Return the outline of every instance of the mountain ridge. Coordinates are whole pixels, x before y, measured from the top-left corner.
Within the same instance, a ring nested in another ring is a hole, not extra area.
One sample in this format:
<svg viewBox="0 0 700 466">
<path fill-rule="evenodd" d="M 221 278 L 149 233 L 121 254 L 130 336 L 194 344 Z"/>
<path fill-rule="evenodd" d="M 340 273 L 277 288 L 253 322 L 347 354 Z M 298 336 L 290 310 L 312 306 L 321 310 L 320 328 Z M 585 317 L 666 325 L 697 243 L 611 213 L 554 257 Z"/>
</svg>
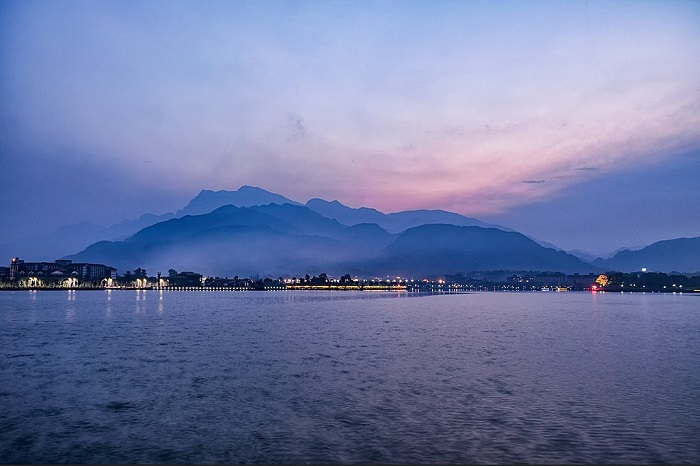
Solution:
<svg viewBox="0 0 700 466">
<path fill-rule="evenodd" d="M 33 244 L 42 245 L 39 259 L 50 260 L 70 254 L 76 256 L 95 244 L 121 243 L 140 233 L 142 237 L 150 232 L 149 227 L 191 216 L 207 215 L 223 207 L 227 209 L 235 207 L 231 204 L 219 205 L 230 199 L 251 208 L 259 215 L 271 215 L 263 222 L 282 236 L 314 235 L 352 243 L 357 247 L 377 254 L 408 229 L 424 225 L 441 224 L 494 228 L 508 232 L 515 232 L 505 227 L 489 224 L 478 219 L 443 210 L 413 210 L 385 213 L 370 207 L 351 208 L 337 200 L 330 201 L 315 197 L 302 204 L 284 196 L 255 186 L 244 185 L 236 190 L 202 190 L 181 209 L 163 214 L 144 214 L 133 220 L 126 220 L 106 227 L 85 223 L 62 227 L 51 233 L 37 236 L 34 240 L 1 245 L 8 256 L 32 256 Z M 700 261 L 686 249 L 677 250 L 669 245 L 663 253 L 653 254 L 666 241 L 685 240 L 680 238 L 662 240 L 637 249 L 621 249 L 607 258 L 594 258 L 582 251 L 565 251 L 549 243 L 525 236 L 546 249 L 566 252 L 597 269 L 631 271 L 646 267 L 650 270 L 697 272 L 700 268 Z M 692 242 L 698 238 L 684 238 Z"/>
<path fill-rule="evenodd" d="M 104 262 L 123 268 L 146 267 L 160 270 L 190 268 L 218 274 L 300 274 L 312 271 L 335 273 L 355 272 L 377 276 L 387 273 L 394 274 L 398 272 L 415 276 L 492 269 L 510 265 L 525 269 L 579 271 L 595 269 L 572 256 L 543 247 L 520 233 L 491 228 L 434 224 L 415 226 L 399 234 L 389 233 L 379 225 L 367 223 L 347 226 L 319 214 L 304 206 L 272 204 L 248 207 L 223 206 L 207 214 L 186 216 L 161 222 L 140 231 L 123 241 L 97 243 L 67 258 L 75 260 Z"/>
<path fill-rule="evenodd" d="M 206 213 L 224 205 L 234 205 L 238 207 L 249 207 L 255 205 L 263 205 L 272 203 L 283 204 L 301 205 L 296 201 L 292 200 L 280 194 L 272 192 L 256 186 L 247 185 L 243 185 L 236 190 L 219 190 L 217 191 L 206 189 L 201 190 L 187 205 L 175 213 L 176 216 L 193 215 Z"/>
<path fill-rule="evenodd" d="M 311 209 L 329 218 L 334 218 L 343 224 L 350 225 L 362 223 L 375 223 L 391 233 L 398 233 L 412 227 L 421 225 L 442 223 L 463 226 L 473 226 L 492 227 L 507 230 L 507 228 L 490 224 L 474 218 L 439 209 L 422 209 L 399 211 L 391 213 L 385 213 L 373 208 L 364 207 L 356 208 L 349 207 L 337 200 L 329 201 L 317 197 L 309 200 L 305 205 Z"/>
<path fill-rule="evenodd" d="M 700 236 L 668 239 L 655 242 L 639 249 L 626 249 L 620 250 L 610 258 L 604 259 L 598 258 L 591 263 L 599 267 L 625 272 L 640 271 L 643 267 L 649 271 L 694 273 L 700 271 Z"/>
</svg>

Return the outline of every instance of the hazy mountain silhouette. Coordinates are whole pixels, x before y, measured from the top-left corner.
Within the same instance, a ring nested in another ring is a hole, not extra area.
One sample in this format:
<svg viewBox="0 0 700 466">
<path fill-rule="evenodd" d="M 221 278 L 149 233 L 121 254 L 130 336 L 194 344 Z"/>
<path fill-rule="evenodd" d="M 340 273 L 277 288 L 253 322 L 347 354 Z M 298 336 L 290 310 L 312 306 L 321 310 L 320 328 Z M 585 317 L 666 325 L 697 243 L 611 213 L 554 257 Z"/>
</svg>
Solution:
<svg viewBox="0 0 700 466">
<path fill-rule="evenodd" d="M 348 241 L 361 247 L 370 248 L 377 250 L 381 250 L 390 244 L 394 239 L 396 235 L 392 235 L 375 223 L 361 223 L 356 225 L 351 226 L 344 229 L 340 236 L 343 240 Z"/>
<path fill-rule="evenodd" d="M 7 257 L 18 255 L 35 259 L 52 260 L 81 249 L 100 240 L 116 241 L 125 239 L 139 231 L 157 223 L 190 215 L 196 215 L 208 213 L 224 205 L 243 207 L 274 204 L 302 205 L 282 195 L 257 187 L 245 185 L 236 190 L 202 190 L 183 208 L 177 211 L 160 214 L 144 214 L 135 219 L 124 220 L 107 227 L 87 224 L 79 224 L 63 227 L 49 234 L 31 235 L 23 235 L 21 239 L 0 244 L 0 252 L 4 252 Z M 376 223 L 392 233 L 398 233 L 410 227 L 428 223 L 451 223 L 459 225 L 470 225 L 491 226 L 481 221 L 454 213 L 438 210 L 426 210 L 408 211 L 386 214 L 370 208 L 351 209 L 337 201 L 329 202 L 316 198 L 308 201 L 307 206 L 317 213 L 346 225 L 354 225 L 362 223 Z"/>
<path fill-rule="evenodd" d="M 51 232 L 21 235 L 19 239 L 6 240 L 0 244 L 0 253 L 6 257 L 20 256 L 36 260 L 53 260 L 82 249 L 93 243 L 103 240 L 115 241 L 125 239 L 139 231 L 157 223 L 191 214 L 207 213 L 221 206 L 231 204 L 241 206 L 264 205 L 272 202 L 302 205 L 283 196 L 253 186 L 243 186 L 235 191 L 219 191 L 203 190 L 184 207 L 176 212 L 160 214 L 146 213 L 135 219 L 127 219 L 106 227 L 85 222 L 63 226 Z"/>
<path fill-rule="evenodd" d="M 222 190 L 217 191 L 207 190 L 203 190 L 182 209 L 176 212 L 176 216 L 179 217 L 186 215 L 195 215 L 207 213 L 219 207 L 226 205 L 232 205 L 240 207 L 246 207 L 258 205 L 264 205 L 272 203 L 300 205 L 299 203 L 279 194 L 271 192 L 261 188 L 252 186 L 245 185 L 234 191 Z"/>
<path fill-rule="evenodd" d="M 142 215 L 136 219 L 124 220 L 116 224 L 111 225 L 100 232 L 101 239 L 107 239 L 118 240 L 127 238 L 140 230 L 154 224 L 168 220 L 176 217 L 173 212 L 159 215 L 147 213 Z"/>
<path fill-rule="evenodd" d="M 351 208 L 339 202 L 313 198 L 304 206 L 279 194 L 251 186 L 242 186 L 236 191 L 203 190 L 180 211 L 159 215 L 147 214 L 106 227 L 86 223 L 66 226 L 48 234 L 31 234 L 0 246 L 7 257 L 17 255 L 36 260 L 52 260 L 77 250 L 85 249 L 72 257 L 114 264 L 122 269 L 149 264 L 174 266 L 188 258 L 192 261 L 190 268 L 228 273 L 245 263 L 244 269 L 280 273 L 286 270 L 316 270 L 335 272 L 330 266 L 366 273 L 375 273 L 392 271 L 441 273 L 493 268 L 570 271 L 590 270 L 590 256 L 578 251 L 569 254 L 548 243 L 530 238 L 504 227 L 490 225 L 477 219 L 442 210 L 412 210 L 387 214 L 372 208 Z M 596 259 L 592 264 L 603 269 L 630 271 L 646 267 L 650 270 L 694 272 L 700 270 L 698 238 L 682 238 L 655 243 L 639 250 L 623 250 L 606 259 Z M 477 231 L 455 230 L 448 227 L 480 227 Z M 500 236 L 495 229 L 518 236 Z M 406 241 L 420 237 L 408 248 Z M 423 253 L 425 247 L 433 249 Z"/>
<path fill-rule="evenodd" d="M 400 234 L 387 248 L 379 266 L 385 273 L 403 275 L 420 271 L 425 274 L 438 274 L 497 269 L 579 272 L 590 272 L 596 268 L 567 253 L 544 247 L 520 233 L 504 231 L 496 228 L 434 224 L 411 228 Z"/>
<path fill-rule="evenodd" d="M 210 274 L 228 275 L 259 274 L 302 274 L 311 272 L 382 274 L 386 273 L 418 276 L 500 268 L 536 270 L 587 271 L 593 268 L 570 255 L 543 247 L 521 234 L 492 228 L 428 225 L 412 228 L 398 235 L 392 235 L 376 224 L 360 224 L 349 227 L 302 206 L 269 204 L 262 206 L 247 207 L 223 206 L 210 213 L 173 219 L 145 228 L 124 241 L 96 243 L 69 259 L 107 263 L 124 270 L 142 266 L 153 272 L 170 268 L 198 270 Z"/>
<path fill-rule="evenodd" d="M 578 249 L 573 249 L 564 251 L 586 262 L 590 263 L 599 257 L 599 256 L 589 252 Z M 558 251 L 560 249 L 555 247 Z"/>
<path fill-rule="evenodd" d="M 147 227 L 124 241 L 128 243 L 145 243 L 161 241 L 173 241 L 218 228 L 233 226 L 263 226 L 275 228 L 284 231 L 291 230 L 291 226 L 281 220 L 249 208 L 240 208 L 233 206 L 223 206 L 210 213 L 201 215 L 187 215 L 183 217 L 169 220 Z"/>
<path fill-rule="evenodd" d="M 346 227 L 303 206 L 270 204 L 245 208 L 230 206 L 221 207 L 210 213 L 173 219 L 150 226 L 123 241 L 103 241 L 92 245 L 80 253 L 69 257 L 76 260 L 88 260 L 112 264 L 124 270 L 140 266 L 163 271 L 170 268 L 191 269 L 226 275 L 261 274 L 283 274 L 343 271 L 342 265 L 352 260 L 367 258 L 377 249 L 376 243 L 358 248 L 358 241 L 365 246 L 370 238 L 385 240 L 387 233 L 377 227 Z"/>
<path fill-rule="evenodd" d="M 256 206 L 249 208 L 285 222 L 293 227 L 297 233 L 300 233 L 340 238 L 343 234 L 347 227 L 336 220 L 328 218 L 301 205 L 281 204 L 270 204 L 262 206 Z"/>
<path fill-rule="evenodd" d="M 202 190 L 183 208 L 177 211 L 158 215 L 149 213 L 141 215 L 138 219 L 124 220 L 94 233 L 100 238 L 94 238 L 93 242 L 99 239 L 110 240 L 119 240 L 127 238 L 142 229 L 160 222 L 189 215 L 196 215 L 210 212 L 222 206 L 233 205 L 240 207 L 278 203 L 300 204 L 281 195 L 256 187 L 245 185 L 234 191 L 220 190 L 221 191 Z"/>
<path fill-rule="evenodd" d="M 312 198 L 306 202 L 305 206 L 329 218 L 333 218 L 342 223 L 348 225 L 354 225 L 364 223 L 373 223 L 380 224 L 387 215 L 375 209 L 366 207 L 356 208 L 351 208 L 341 203 L 337 200 L 329 201 L 319 198 Z"/>
<path fill-rule="evenodd" d="M 386 214 L 375 209 L 366 207 L 352 208 L 345 205 L 336 200 L 328 201 L 318 198 L 314 198 L 305 203 L 307 207 L 329 218 L 333 218 L 346 225 L 353 225 L 361 223 L 375 223 L 391 233 L 398 233 L 412 227 L 428 224 L 449 224 L 461 226 L 470 226 L 493 227 L 508 230 L 502 227 L 485 223 L 475 218 L 468 217 L 455 213 L 442 210 L 410 210 Z"/>
<path fill-rule="evenodd" d="M 681 238 L 659 241 L 637 250 L 621 250 L 608 259 L 596 259 L 593 264 L 604 269 L 620 271 L 638 271 L 644 267 L 650 271 L 669 272 L 673 271 L 684 272 L 700 272 L 700 237 Z"/>
<path fill-rule="evenodd" d="M 194 233 L 188 236 L 175 235 L 174 239 L 164 239 L 160 241 L 130 241 L 97 243 L 71 258 L 113 264 L 123 271 L 143 266 L 151 272 L 164 272 L 173 267 L 179 270 L 191 270 L 224 276 L 289 275 L 328 272 L 342 270 L 334 264 L 348 260 L 348 255 L 342 255 L 342 242 L 329 238 L 286 233 L 261 225 L 257 226 L 231 225 Z"/>
</svg>

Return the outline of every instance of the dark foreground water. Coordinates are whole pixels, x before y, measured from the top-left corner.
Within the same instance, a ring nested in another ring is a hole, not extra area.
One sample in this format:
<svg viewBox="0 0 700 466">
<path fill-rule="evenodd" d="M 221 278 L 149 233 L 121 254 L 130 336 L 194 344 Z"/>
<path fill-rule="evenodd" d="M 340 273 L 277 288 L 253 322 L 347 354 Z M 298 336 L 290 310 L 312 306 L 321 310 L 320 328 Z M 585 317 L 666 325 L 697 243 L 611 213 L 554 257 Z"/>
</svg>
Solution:
<svg viewBox="0 0 700 466">
<path fill-rule="evenodd" d="M 386 293 L 317 292 L 187 292 L 86 291 L 80 292 L 2 292 L 0 298 L 0 462 L 535 462 L 700 462 L 700 296 L 563 293 L 494 293 L 416 297 Z"/>
</svg>

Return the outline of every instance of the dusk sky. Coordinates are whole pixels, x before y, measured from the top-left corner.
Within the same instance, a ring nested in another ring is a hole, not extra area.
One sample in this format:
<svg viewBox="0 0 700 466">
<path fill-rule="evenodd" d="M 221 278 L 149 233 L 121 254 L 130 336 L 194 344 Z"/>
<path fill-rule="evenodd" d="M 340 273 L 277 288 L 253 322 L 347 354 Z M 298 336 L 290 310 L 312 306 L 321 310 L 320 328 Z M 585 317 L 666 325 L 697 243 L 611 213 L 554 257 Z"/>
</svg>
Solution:
<svg viewBox="0 0 700 466">
<path fill-rule="evenodd" d="M 9 235 L 86 221 L 107 225 L 148 212 L 160 213 L 179 209 L 201 189 L 237 189 L 241 184 L 257 185 L 303 202 L 315 196 L 388 211 L 421 208 L 447 209 L 513 228 L 565 248 L 601 252 L 681 236 L 700 235 L 700 1 L 409 2 L 175 1 L 4 1 L 0 5 L 0 174 L 3 196 L 0 210 L 0 228 Z"/>
</svg>

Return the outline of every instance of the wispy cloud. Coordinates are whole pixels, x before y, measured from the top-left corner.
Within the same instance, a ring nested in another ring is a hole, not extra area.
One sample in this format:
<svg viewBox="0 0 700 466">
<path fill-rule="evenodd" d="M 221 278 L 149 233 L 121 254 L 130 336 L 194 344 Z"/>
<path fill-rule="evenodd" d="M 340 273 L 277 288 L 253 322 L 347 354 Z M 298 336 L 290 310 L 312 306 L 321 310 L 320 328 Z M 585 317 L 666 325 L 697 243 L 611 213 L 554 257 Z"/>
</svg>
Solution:
<svg viewBox="0 0 700 466">
<path fill-rule="evenodd" d="M 294 114 L 289 114 L 287 117 L 287 126 L 289 134 L 288 133 L 287 141 L 291 142 L 295 142 L 300 141 L 306 138 L 308 134 L 307 129 L 301 116 Z"/>
</svg>

